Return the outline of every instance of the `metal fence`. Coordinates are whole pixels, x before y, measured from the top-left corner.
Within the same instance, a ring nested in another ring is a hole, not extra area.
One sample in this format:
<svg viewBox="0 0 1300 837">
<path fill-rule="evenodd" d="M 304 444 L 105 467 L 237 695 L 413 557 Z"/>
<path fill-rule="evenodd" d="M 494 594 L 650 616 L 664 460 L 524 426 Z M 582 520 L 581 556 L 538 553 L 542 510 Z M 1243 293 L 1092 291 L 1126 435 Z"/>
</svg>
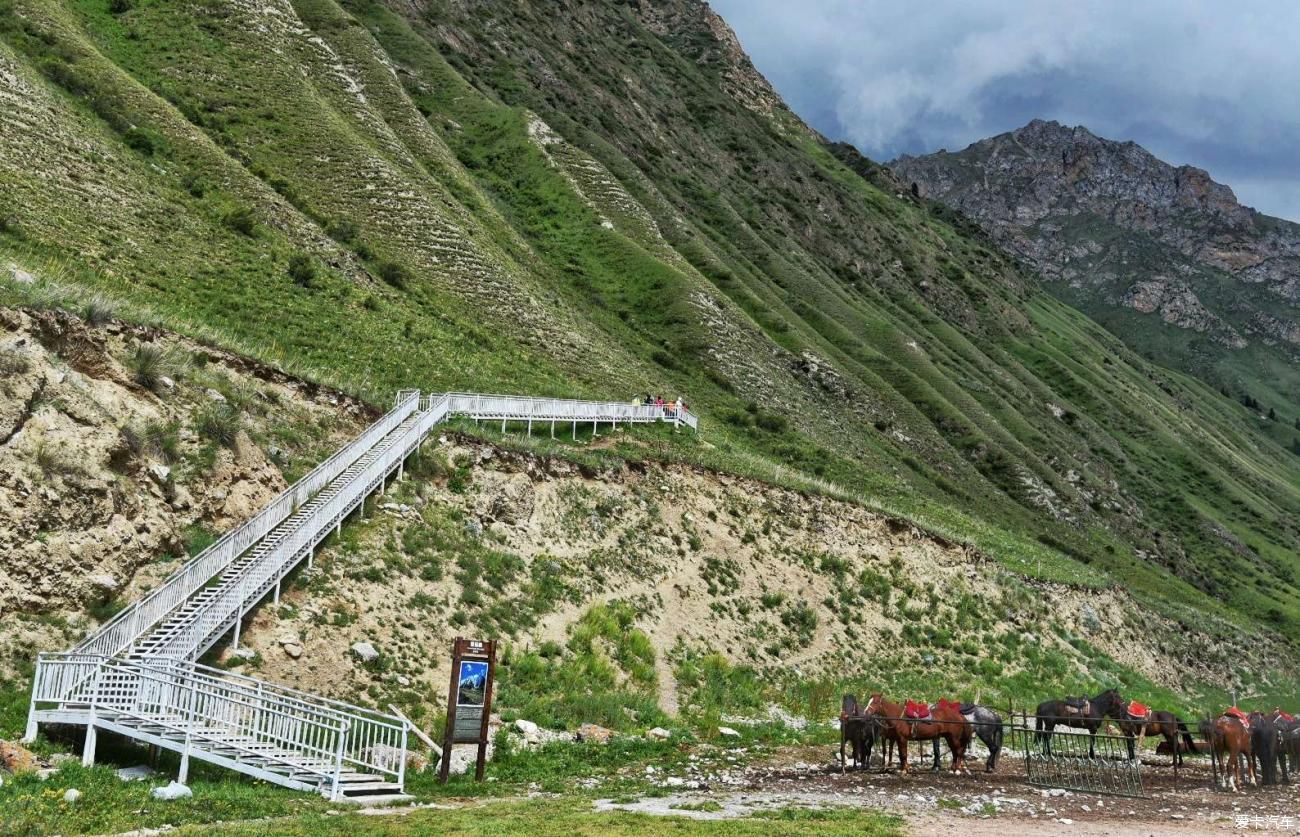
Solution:
<svg viewBox="0 0 1300 837">
<path fill-rule="evenodd" d="M 1013 718 L 1008 733 L 1008 746 L 1023 757 L 1027 781 L 1031 785 L 1090 793 L 1130 797 L 1145 797 L 1141 774 L 1141 760 L 1129 758 L 1130 737 L 1100 732 L 1092 736 L 1085 729 L 1062 726 L 1065 721 L 1077 719 L 1055 718 L 1057 725 L 1051 733 L 1039 732 L 1034 728 L 1035 717 L 1021 713 Z"/>
</svg>

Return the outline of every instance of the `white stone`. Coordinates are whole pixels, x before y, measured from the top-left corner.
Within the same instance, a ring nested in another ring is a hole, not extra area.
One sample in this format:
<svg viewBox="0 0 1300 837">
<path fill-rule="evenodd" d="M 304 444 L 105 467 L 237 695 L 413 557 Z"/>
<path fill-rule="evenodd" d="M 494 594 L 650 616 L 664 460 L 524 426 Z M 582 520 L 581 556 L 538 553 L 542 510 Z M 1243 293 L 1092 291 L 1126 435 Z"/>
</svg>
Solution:
<svg viewBox="0 0 1300 837">
<path fill-rule="evenodd" d="M 661 740 L 665 740 L 671 737 L 670 731 L 661 727 L 656 727 L 646 731 L 646 736 L 648 739 Z"/>
<path fill-rule="evenodd" d="M 730 727 L 721 726 L 717 728 L 719 734 L 725 737 L 740 737 L 740 733 L 736 730 Z"/>
<path fill-rule="evenodd" d="M 540 728 L 536 723 L 523 719 L 517 719 L 514 723 L 516 730 L 525 736 L 525 738 L 534 738 L 538 736 Z"/>
<path fill-rule="evenodd" d="M 167 376 L 160 376 L 158 380 L 160 385 L 169 390 L 174 389 L 175 387 L 175 383 L 173 379 Z"/>
<path fill-rule="evenodd" d="M 192 791 L 186 785 L 173 781 L 166 786 L 154 788 L 151 792 L 151 797 L 160 800 L 174 800 L 193 797 Z"/>
<path fill-rule="evenodd" d="M 151 778 L 152 776 L 156 775 L 156 771 L 147 765 L 138 765 L 131 767 L 123 768 L 116 771 L 117 777 L 123 781 L 139 781 Z"/>
<path fill-rule="evenodd" d="M 81 798 L 82 794 L 78 789 L 70 788 L 65 793 L 63 796 L 64 801 L 68 803 L 75 803 Z"/>
<path fill-rule="evenodd" d="M 293 659 L 297 659 L 301 657 L 304 651 L 302 645 L 297 642 L 288 642 L 282 644 L 282 648 L 287 655 Z"/>
<path fill-rule="evenodd" d="M 351 647 L 351 651 L 363 662 L 371 662 L 379 658 L 379 653 L 371 643 L 367 642 L 356 642 Z"/>
<path fill-rule="evenodd" d="M 167 466 L 157 463 L 151 463 L 148 467 L 149 474 L 160 484 L 164 484 L 169 480 L 171 469 Z"/>
<path fill-rule="evenodd" d="M 119 587 L 119 583 L 113 576 L 106 573 L 99 573 L 89 577 L 88 581 L 92 585 L 106 591 L 114 591 Z"/>
<path fill-rule="evenodd" d="M 225 403 L 227 399 L 218 391 L 211 388 L 205 389 L 205 396 L 210 400 L 221 403 Z"/>
</svg>

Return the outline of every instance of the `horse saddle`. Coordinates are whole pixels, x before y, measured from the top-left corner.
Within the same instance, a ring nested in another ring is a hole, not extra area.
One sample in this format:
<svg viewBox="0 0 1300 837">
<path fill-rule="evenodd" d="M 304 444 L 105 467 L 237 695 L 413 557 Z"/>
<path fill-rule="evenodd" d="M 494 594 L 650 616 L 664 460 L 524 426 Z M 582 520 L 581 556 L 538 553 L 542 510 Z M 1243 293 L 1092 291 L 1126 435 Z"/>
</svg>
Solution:
<svg viewBox="0 0 1300 837">
<path fill-rule="evenodd" d="M 958 712 L 960 715 L 961 709 L 961 704 L 957 701 L 948 700 L 941 697 L 931 709 L 942 711 L 948 710 Z"/>
<path fill-rule="evenodd" d="M 972 715 L 977 705 L 975 702 L 962 702 L 958 708 L 959 713 L 964 716 Z"/>
<path fill-rule="evenodd" d="M 931 709 L 929 705 L 923 702 L 907 700 L 904 709 L 904 718 L 913 721 L 918 721 L 929 720 L 932 716 Z"/>
<path fill-rule="evenodd" d="M 1278 708 L 1274 710 L 1278 720 L 1290 723 L 1294 723 L 1296 717 Z"/>
<path fill-rule="evenodd" d="M 1236 720 L 1249 732 L 1250 726 L 1249 716 L 1237 707 L 1233 706 L 1228 708 L 1222 713 L 1222 717 L 1232 718 Z"/>
<path fill-rule="evenodd" d="M 1089 699 L 1082 697 L 1065 697 L 1062 702 L 1065 706 L 1065 714 L 1090 715 L 1091 704 Z"/>
<path fill-rule="evenodd" d="M 1130 702 L 1126 708 L 1129 719 L 1145 721 L 1150 717 L 1151 711 L 1149 707 L 1135 700 Z"/>
</svg>

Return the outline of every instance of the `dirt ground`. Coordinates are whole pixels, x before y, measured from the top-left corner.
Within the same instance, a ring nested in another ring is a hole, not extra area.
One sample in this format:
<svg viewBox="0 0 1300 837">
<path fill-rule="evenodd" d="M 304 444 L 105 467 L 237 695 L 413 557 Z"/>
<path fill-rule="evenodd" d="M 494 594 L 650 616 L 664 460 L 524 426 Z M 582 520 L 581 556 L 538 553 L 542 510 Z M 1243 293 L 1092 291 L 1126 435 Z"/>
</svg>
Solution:
<svg viewBox="0 0 1300 837">
<path fill-rule="evenodd" d="M 1300 781 L 1290 785 L 1247 788 L 1236 794 L 1214 791 L 1208 760 L 1189 757 L 1176 778 L 1167 758 L 1144 764 L 1141 772 L 1146 798 L 1129 798 L 1044 789 L 1027 785 L 1022 759 L 1004 754 L 994 774 L 984 774 L 982 762 L 971 775 L 931 774 L 928 767 L 903 777 L 893 770 L 850 771 L 842 775 L 824 746 L 785 748 L 761 762 L 716 772 L 688 770 L 684 788 L 698 784 L 701 789 L 624 804 L 601 802 L 596 807 L 702 818 L 740 817 L 758 810 L 791 806 L 841 806 L 868 807 L 904 816 L 910 831 L 918 835 L 1033 835 L 1047 833 L 1094 835 L 1180 835 L 1228 832 L 1300 833 Z M 665 787 L 678 787 L 677 780 L 665 778 Z"/>
</svg>

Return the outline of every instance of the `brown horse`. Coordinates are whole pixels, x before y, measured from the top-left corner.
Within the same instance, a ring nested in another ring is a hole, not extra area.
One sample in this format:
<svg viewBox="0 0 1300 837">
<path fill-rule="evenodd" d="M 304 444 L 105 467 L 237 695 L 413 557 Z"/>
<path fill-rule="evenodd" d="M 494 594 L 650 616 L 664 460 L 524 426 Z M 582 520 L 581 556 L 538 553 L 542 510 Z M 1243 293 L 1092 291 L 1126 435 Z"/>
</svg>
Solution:
<svg viewBox="0 0 1300 837">
<path fill-rule="evenodd" d="M 1162 735 L 1169 746 L 1175 765 L 1182 765 L 1182 751 L 1178 744 L 1178 737 L 1182 735 L 1188 751 L 1192 753 L 1197 752 L 1191 733 L 1183 721 L 1173 713 L 1165 711 L 1151 711 L 1145 719 L 1128 716 L 1122 720 L 1116 720 L 1117 725 L 1128 739 L 1127 743 L 1130 761 L 1136 758 L 1135 736 L 1140 738 L 1157 735 Z"/>
<path fill-rule="evenodd" d="M 866 707 L 866 713 L 876 718 L 880 725 L 882 738 L 898 743 L 901 772 L 907 773 L 908 745 L 911 740 L 931 740 L 941 738 L 947 742 L 953 756 L 952 771 L 957 772 L 964 768 L 965 753 L 972 736 L 971 728 L 956 705 L 935 706 L 931 710 L 931 718 L 924 720 L 912 720 L 904 717 L 903 707 L 887 700 L 880 693 L 872 695 Z M 937 759 L 931 770 L 940 770 Z"/>
<path fill-rule="evenodd" d="M 1256 778 L 1250 732 L 1238 718 L 1225 715 L 1214 720 L 1204 719 L 1200 725 L 1200 730 L 1204 738 L 1209 741 L 1211 754 L 1223 788 L 1237 793 L 1241 784 L 1241 758 L 1245 757 L 1248 763 L 1250 783 L 1256 785 Z M 1230 774 L 1227 766 L 1230 759 L 1232 769 Z"/>
</svg>

